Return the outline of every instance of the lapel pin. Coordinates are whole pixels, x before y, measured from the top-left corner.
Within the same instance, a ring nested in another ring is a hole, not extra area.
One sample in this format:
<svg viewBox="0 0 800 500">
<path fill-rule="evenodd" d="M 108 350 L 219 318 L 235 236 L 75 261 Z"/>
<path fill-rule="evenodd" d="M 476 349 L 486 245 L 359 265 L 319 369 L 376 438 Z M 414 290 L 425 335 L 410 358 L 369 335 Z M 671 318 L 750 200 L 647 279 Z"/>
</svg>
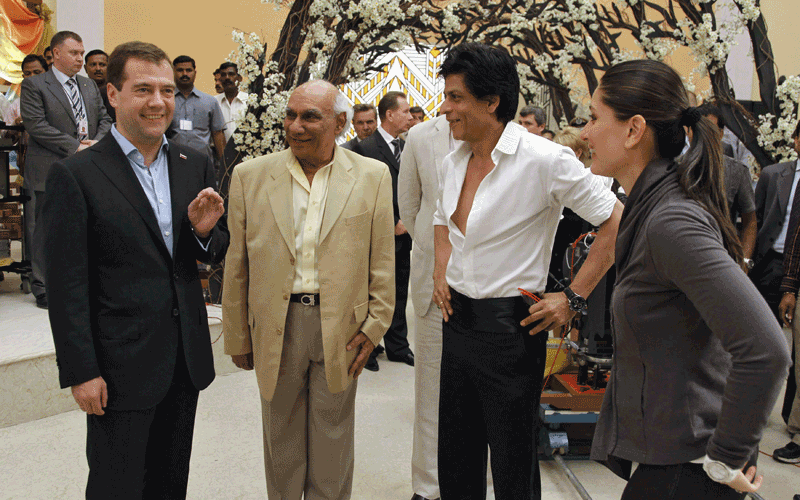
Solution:
<svg viewBox="0 0 800 500">
<path fill-rule="evenodd" d="M 186 160 L 187 158 L 187 156 L 182 153 L 181 154 L 180 152 L 179 157 L 182 159 Z"/>
</svg>

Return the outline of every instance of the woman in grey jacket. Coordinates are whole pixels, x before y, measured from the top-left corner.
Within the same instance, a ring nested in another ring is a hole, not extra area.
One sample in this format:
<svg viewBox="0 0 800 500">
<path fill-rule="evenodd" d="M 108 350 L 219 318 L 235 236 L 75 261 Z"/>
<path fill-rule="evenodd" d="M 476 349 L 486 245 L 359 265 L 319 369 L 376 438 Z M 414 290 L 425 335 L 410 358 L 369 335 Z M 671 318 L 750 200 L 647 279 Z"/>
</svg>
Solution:
<svg viewBox="0 0 800 500">
<path fill-rule="evenodd" d="M 653 60 L 623 62 L 607 71 L 592 99 L 592 119 L 581 134 L 593 150 L 592 173 L 615 178 L 629 195 L 621 221 L 616 246 L 617 279 L 611 306 L 615 350 L 614 363 L 594 439 L 592 456 L 629 481 L 621 499 L 738 499 L 761 486 L 754 465 L 761 435 L 789 366 L 788 346 L 771 311 L 741 268 L 742 249 L 727 213 L 719 139 L 710 121 L 691 108 L 680 76 L 667 65 Z M 677 160 L 685 143 L 684 126 L 692 128 L 694 138 L 687 153 Z M 632 462 L 640 464 L 631 477 Z"/>
</svg>

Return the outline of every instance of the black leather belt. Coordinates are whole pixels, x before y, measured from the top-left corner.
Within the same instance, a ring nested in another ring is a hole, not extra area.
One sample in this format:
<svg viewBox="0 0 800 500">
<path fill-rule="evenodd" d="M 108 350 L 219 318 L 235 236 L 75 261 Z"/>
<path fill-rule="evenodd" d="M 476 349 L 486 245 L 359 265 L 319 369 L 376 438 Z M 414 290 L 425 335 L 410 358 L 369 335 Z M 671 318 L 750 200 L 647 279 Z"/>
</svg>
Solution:
<svg viewBox="0 0 800 500">
<path fill-rule="evenodd" d="M 320 295 L 318 294 L 291 294 L 290 298 L 290 302 L 300 303 L 307 306 L 314 306 L 319 305 Z"/>
</svg>

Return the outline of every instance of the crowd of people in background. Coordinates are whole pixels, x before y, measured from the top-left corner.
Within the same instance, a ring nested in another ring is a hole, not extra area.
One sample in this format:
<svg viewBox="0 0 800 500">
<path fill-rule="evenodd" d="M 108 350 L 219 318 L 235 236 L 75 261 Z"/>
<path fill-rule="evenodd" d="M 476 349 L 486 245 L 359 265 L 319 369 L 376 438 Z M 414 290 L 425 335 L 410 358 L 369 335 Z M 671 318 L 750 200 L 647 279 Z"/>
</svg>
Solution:
<svg viewBox="0 0 800 500">
<path fill-rule="evenodd" d="M 85 52 L 80 34 L 61 30 L 44 53 L 24 58 L 20 98 L 3 110 L 3 122 L 24 125 L 24 153 L 16 159 L 25 180 L 25 251 L 33 267 L 28 279 L 38 307 L 49 309 L 62 387 L 69 387 L 87 418 L 88 498 L 107 498 L 119 490 L 133 498 L 156 496 L 185 497 L 197 394 L 215 378 L 197 262 L 225 263 L 223 304 L 226 353 L 240 369 L 255 370 L 261 399 L 267 489 L 270 498 L 349 498 L 353 483 L 354 401 L 361 370 L 379 371 L 379 355 L 416 369 L 411 500 L 485 498 L 489 447 L 496 499 L 540 498 L 537 419 L 547 336 L 587 310 L 586 298 L 613 264 L 617 273 L 613 309 L 616 356 L 591 455 L 628 482 L 623 499 L 686 498 L 740 499 L 761 484 L 754 467 L 760 436 L 790 362 L 779 324 L 792 326 L 796 354 L 800 353 L 800 322 L 794 322 L 800 267 L 800 161 L 765 167 L 754 190 L 749 168 L 736 157 L 742 146 L 727 132 L 719 103 L 711 100 L 697 107 L 675 70 L 657 61 L 633 61 L 616 65 L 603 75 L 587 116 L 557 130 L 542 107 L 519 105 L 519 79 L 513 59 L 504 49 L 468 42 L 450 50 L 441 68 L 445 98 L 441 108 L 427 113 L 401 91 L 387 91 L 376 104 L 350 105 L 334 85 L 320 80 L 303 83 L 290 94 L 284 122 L 288 149 L 237 165 L 232 173 L 227 218 L 217 182 L 231 138 L 248 105 L 236 64 L 227 61 L 214 71 L 216 96 L 196 89 L 196 61 L 186 54 L 171 59 L 155 45 L 139 42 Z M 566 243 L 587 225 L 597 231 L 591 253 L 567 287 L 552 291 Z M 800 404 L 791 372 L 782 412 L 792 441 L 772 454 L 779 462 L 800 463 Z M 414 304 L 416 352 L 411 350 L 405 313 L 408 298 Z M 800 123 L 792 138 L 800 153 Z M 527 304 L 520 290 L 537 299 Z"/>
</svg>

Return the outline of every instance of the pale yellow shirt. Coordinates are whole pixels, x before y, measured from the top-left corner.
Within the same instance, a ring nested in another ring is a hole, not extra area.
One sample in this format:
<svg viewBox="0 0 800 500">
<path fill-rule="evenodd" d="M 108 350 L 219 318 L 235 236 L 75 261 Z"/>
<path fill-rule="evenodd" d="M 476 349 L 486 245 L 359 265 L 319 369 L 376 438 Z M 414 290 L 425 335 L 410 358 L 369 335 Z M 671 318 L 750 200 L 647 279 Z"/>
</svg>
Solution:
<svg viewBox="0 0 800 500">
<path fill-rule="evenodd" d="M 319 276 L 317 262 L 317 247 L 328 190 L 328 183 L 332 162 L 318 170 L 313 177 L 313 182 L 310 184 L 298 161 L 295 159 L 287 166 L 293 179 L 292 185 L 296 259 L 295 272 L 292 293 L 319 293 Z"/>
</svg>

